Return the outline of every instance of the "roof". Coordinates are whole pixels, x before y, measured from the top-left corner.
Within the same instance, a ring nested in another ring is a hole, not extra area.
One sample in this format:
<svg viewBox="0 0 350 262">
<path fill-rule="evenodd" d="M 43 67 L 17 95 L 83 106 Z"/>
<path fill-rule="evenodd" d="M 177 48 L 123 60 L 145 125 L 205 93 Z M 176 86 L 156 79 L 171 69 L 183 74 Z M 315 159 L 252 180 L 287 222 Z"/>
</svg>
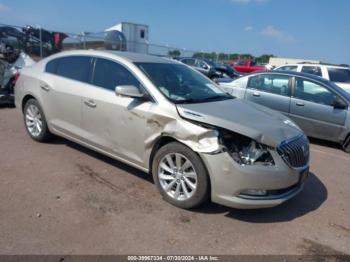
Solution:
<svg viewBox="0 0 350 262">
<path fill-rule="evenodd" d="M 300 66 L 298 65 L 307 66 L 324 66 L 328 67 L 337 68 L 349 69 L 349 65 L 343 64 L 336 65 L 338 64 L 323 63 L 322 62 L 318 63 L 302 62 L 301 62 L 299 63 L 290 63 L 279 66 L 278 67 L 278 68 L 286 66 Z"/>
<path fill-rule="evenodd" d="M 71 51 L 66 51 L 58 53 L 54 55 L 55 57 L 59 57 L 67 55 L 92 55 L 90 56 L 97 55 L 104 55 L 102 54 L 109 55 L 119 57 L 128 61 L 128 62 L 135 63 L 178 63 L 177 61 L 171 60 L 167 58 L 164 58 L 156 56 L 145 54 L 130 52 L 117 51 L 107 50 L 69 50 Z M 54 56 L 49 56 L 51 58 Z"/>
<path fill-rule="evenodd" d="M 284 74 L 296 76 L 307 78 L 320 82 L 326 83 L 331 82 L 328 80 L 323 78 L 316 75 L 311 74 L 302 72 L 291 71 L 285 70 L 274 70 L 270 71 L 260 71 L 255 73 L 273 73 Z"/>
<path fill-rule="evenodd" d="M 105 31 L 111 31 L 115 30 L 118 31 L 122 30 L 122 25 L 130 25 L 146 27 L 148 28 L 149 26 L 144 24 L 140 24 L 128 22 L 122 22 L 120 23 L 119 23 L 115 25 L 104 30 Z"/>
<path fill-rule="evenodd" d="M 241 76 L 243 77 L 252 75 L 269 74 L 281 74 L 291 76 L 299 77 L 315 81 L 323 84 L 328 86 L 331 89 L 337 93 L 342 95 L 344 97 L 350 102 L 350 94 L 346 92 L 346 91 L 330 81 L 321 77 L 311 74 L 300 72 L 291 71 L 283 70 L 274 70 L 270 71 L 261 71 L 255 72 L 247 75 Z"/>
<path fill-rule="evenodd" d="M 105 50 L 101 51 L 107 53 L 121 57 L 131 62 L 144 62 L 153 63 L 177 63 L 167 58 L 164 58 L 156 56 L 145 54 L 130 52 L 113 51 L 107 50 Z"/>
</svg>

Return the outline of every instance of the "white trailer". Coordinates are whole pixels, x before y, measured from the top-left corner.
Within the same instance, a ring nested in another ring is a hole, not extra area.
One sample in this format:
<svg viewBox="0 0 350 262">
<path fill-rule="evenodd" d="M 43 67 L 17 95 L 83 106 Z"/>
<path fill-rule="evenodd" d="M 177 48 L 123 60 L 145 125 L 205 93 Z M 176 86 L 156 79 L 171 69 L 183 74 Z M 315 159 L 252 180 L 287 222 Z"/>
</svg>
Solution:
<svg viewBox="0 0 350 262">
<path fill-rule="evenodd" d="M 137 24 L 133 23 L 123 22 L 112 27 L 105 30 L 105 31 L 109 31 L 116 30 L 122 32 L 126 38 L 127 46 L 127 51 L 141 53 L 146 53 L 147 55 L 149 48 L 149 40 L 148 42 L 149 34 L 149 29 L 148 25 Z"/>
<path fill-rule="evenodd" d="M 279 67 L 288 64 L 295 64 L 304 62 L 311 63 L 319 64 L 321 62 L 317 60 L 303 59 L 288 58 L 278 57 L 271 57 L 269 60 L 269 65 L 276 67 Z"/>
</svg>

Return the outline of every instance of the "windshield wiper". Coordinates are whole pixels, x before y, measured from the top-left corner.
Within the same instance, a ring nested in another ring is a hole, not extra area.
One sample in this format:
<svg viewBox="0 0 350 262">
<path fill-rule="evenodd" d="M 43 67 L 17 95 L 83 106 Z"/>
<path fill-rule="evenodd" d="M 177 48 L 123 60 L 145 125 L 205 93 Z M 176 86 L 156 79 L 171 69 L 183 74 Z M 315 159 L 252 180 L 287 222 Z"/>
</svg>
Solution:
<svg viewBox="0 0 350 262">
<path fill-rule="evenodd" d="M 218 96 L 206 97 L 208 98 L 194 99 L 188 99 L 175 101 L 176 104 L 180 104 L 195 103 L 202 103 L 212 101 L 218 101 L 230 99 L 233 99 L 234 97 L 227 95 L 228 96 L 222 95 L 216 95 Z"/>
<path fill-rule="evenodd" d="M 224 100 L 233 99 L 233 97 L 228 95 L 216 95 L 218 96 L 214 96 L 201 99 L 201 101 L 205 102 L 210 101 L 219 101 Z"/>
<path fill-rule="evenodd" d="M 173 102 L 176 104 L 181 104 L 194 103 L 198 103 L 201 101 L 198 99 L 185 99 L 183 100 L 177 100 Z"/>
</svg>

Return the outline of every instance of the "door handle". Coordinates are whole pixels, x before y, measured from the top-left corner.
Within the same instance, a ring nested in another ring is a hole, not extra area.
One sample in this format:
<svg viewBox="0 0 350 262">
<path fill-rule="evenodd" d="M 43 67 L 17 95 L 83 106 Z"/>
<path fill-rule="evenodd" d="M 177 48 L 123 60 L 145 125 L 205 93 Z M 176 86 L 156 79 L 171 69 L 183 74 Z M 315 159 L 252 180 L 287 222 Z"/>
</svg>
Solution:
<svg viewBox="0 0 350 262">
<path fill-rule="evenodd" d="M 49 90 L 50 92 L 50 86 L 47 84 L 41 84 L 40 87 L 41 89 L 48 92 Z"/>
<path fill-rule="evenodd" d="M 254 91 L 253 96 L 258 97 L 260 97 L 260 93 L 259 92 L 255 92 Z"/>
<path fill-rule="evenodd" d="M 85 99 L 84 104 L 92 108 L 94 108 L 98 105 L 92 100 L 90 100 L 92 99 L 86 100 Z"/>
<path fill-rule="evenodd" d="M 304 103 L 300 102 L 297 102 L 296 105 L 299 106 L 304 106 Z"/>
</svg>

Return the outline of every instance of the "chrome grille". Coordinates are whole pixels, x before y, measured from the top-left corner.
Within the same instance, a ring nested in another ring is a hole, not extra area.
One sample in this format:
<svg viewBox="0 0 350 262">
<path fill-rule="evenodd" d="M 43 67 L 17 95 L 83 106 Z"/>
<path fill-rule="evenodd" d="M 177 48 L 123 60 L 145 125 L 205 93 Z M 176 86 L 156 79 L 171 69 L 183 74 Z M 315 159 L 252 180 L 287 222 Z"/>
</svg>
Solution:
<svg viewBox="0 0 350 262">
<path fill-rule="evenodd" d="M 301 135 L 297 137 L 290 140 L 284 141 L 278 146 L 277 151 L 288 165 L 293 168 L 298 168 L 303 167 L 307 165 L 309 160 L 309 143 L 308 139 L 305 135 Z"/>
</svg>

